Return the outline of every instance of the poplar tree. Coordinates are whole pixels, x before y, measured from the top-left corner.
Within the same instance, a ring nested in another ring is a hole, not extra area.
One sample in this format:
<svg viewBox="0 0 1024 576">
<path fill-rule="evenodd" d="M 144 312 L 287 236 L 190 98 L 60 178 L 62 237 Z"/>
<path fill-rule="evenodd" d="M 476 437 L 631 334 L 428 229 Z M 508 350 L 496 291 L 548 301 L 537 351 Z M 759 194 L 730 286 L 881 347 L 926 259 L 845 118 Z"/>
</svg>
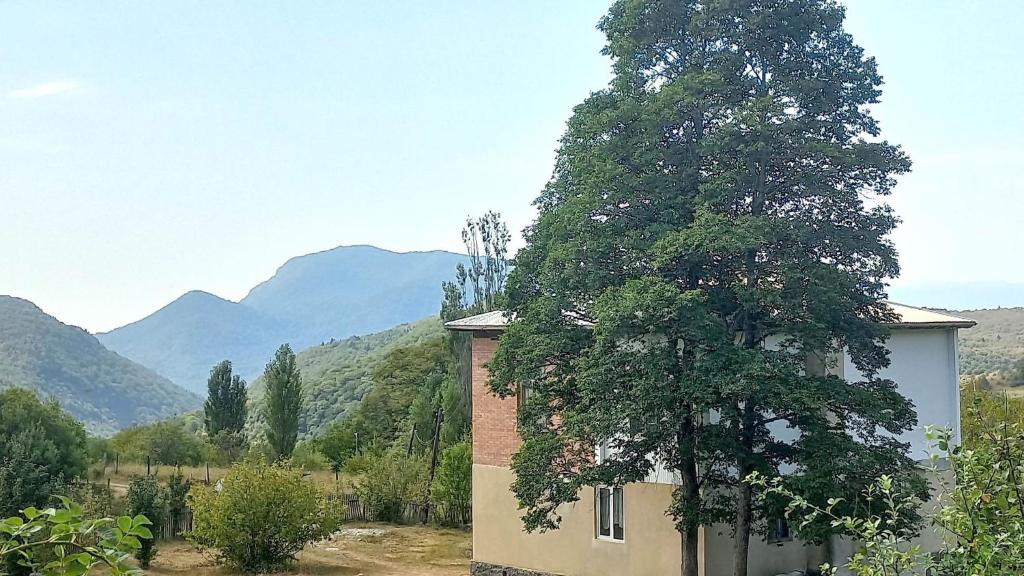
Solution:
<svg viewBox="0 0 1024 576">
<path fill-rule="evenodd" d="M 290 457 L 297 442 L 299 417 L 301 409 L 302 398 L 301 375 L 296 363 L 295 355 L 288 344 L 283 344 L 277 351 L 273 360 L 267 364 L 264 373 L 264 380 L 266 387 L 265 417 L 267 425 L 266 437 L 275 457 L 280 458 Z"/>
<path fill-rule="evenodd" d="M 812 499 L 856 495 L 866 482 L 885 470 L 921 494 L 923 486 L 896 435 L 917 425 L 913 407 L 880 372 L 887 364 L 884 323 L 895 319 L 884 302 L 886 282 L 900 271 L 889 234 L 898 221 L 884 200 L 910 163 L 899 147 L 879 139 L 879 127 L 867 108 L 879 99 L 881 79 L 875 64 L 843 29 L 844 9 L 832 0 L 618 0 L 600 24 L 614 71 L 612 83 L 576 108 L 560 144 L 554 176 L 536 202 L 539 212 L 507 283 L 510 308 L 515 318 L 501 339 L 492 364 L 492 390 L 510 396 L 523 384 L 534 391 L 521 411 L 519 427 L 524 443 L 512 463 L 527 530 L 558 527 L 558 505 L 577 500 L 583 486 L 640 482 L 659 464 L 673 470 L 678 479 L 670 512 L 681 535 L 681 574 L 696 576 L 698 527 L 728 521 L 735 527 L 735 575 L 746 576 L 750 531 L 767 516 L 744 478 L 753 471 L 782 476 Z M 845 353 L 862 377 L 845 380 L 835 368 Z M 809 526 L 799 535 L 821 542 L 833 527 Z M 610 457 L 595 461 L 594 449 L 606 443 Z"/>
<path fill-rule="evenodd" d="M 208 434 L 211 438 L 222 432 L 239 433 L 243 430 L 245 424 L 247 395 L 246 382 L 237 375 L 232 375 L 232 365 L 230 361 L 225 360 L 212 367 L 208 381 L 208 397 L 204 404 L 205 427 Z"/>
</svg>

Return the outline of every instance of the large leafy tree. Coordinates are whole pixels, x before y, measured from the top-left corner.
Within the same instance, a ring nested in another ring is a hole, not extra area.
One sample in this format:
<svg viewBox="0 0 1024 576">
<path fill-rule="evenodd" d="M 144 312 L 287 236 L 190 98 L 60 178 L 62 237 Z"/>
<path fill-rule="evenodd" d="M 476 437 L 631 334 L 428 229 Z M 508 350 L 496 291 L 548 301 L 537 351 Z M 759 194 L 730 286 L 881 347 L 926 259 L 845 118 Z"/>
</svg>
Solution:
<svg viewBox="0 0 1024 576">
<path fill-rule="evenodd" d="M 276 458 L 290 457 L 297 441 L 299 417 L 302 403 L 302 394 L 301 375 L 296 363 L 295 355 L 288 344 L 284 344 L 276 351 L 274 359 L 265 367 L 264 376 L 266 391 L 265 417 L 267 424 L 266 438 Z"/>
<path fill-rule="evenodd" d="M 19 387 L 0 391 L 0 518 L 15 514 L 25 507 L 47 505 L 54 490 L 60 488 L 62 480 L 84 475 L 88 465 L 84 426 L 62 409 L 56 401 L 42 401 L 31 391 Z"/>
<path fill-rule="evenodd" d="M 246 410 L 247 394 L 246 383 L 240 376 L 232 374 L 232 365 L 230 361 L 225 360 L 212 367 L 208 381 L 208 397 L 204 404 L 205 425 L 207 433 L 212 437 L 222 432 L 239 433 L 243 430 L 246 418 Z"/>
<path fill-rule="evenodd" d="M 756 470 L 778 475 L 782 469 L 812 497 L 855 494 L 882 469 L 898 470 L 909 483 L 915 479 L 905 447 L 878 430 L 898 433 L 916 424 L 912 405 L 877 373 L 888 363 L 882 324 L 892 316 L 882 301 L 887 280 L 899 272 L 889 234 L 897 220 L 882 199 L 910 164 L 898 147 L 878 139 L 879 129 L 867 108 L 880 95 L 877 68 L 842 28 L 844 9 L 831 0 L 619 0 L 601 22 L 615 74 L 611 85 L 576 108 L 560 146 L 554 177 L 536 202 L 540 212 L 509 279 L 508 298 L 516 319 L 502 339 L 492 365 L 494 391 L 508 396 L 522 383 L 534 389 L 519 421 L 524 444 L 512 463 L 518 477 L 514 485 L 528 529 L 557 527 L 557 506 L 576 499 L 581 487 L 597 483 L 620 484 L 642 480 L 657 464 L 673 469 L 680 480 L 671 511 L 681 535 L 683 575 L 697 574 L 697 527 L 729 520 L 736 528 L 736 575 L 745 575 L 750 530 L 762 513 L 743 477 Z M 863 377 L 846 381 L 833 369 L 844 350 Z M 593 447 L 607 442 L 611 456 L 595 462 Z M 823 539 L 828 526 L 806 533 Z"/>
</svg>

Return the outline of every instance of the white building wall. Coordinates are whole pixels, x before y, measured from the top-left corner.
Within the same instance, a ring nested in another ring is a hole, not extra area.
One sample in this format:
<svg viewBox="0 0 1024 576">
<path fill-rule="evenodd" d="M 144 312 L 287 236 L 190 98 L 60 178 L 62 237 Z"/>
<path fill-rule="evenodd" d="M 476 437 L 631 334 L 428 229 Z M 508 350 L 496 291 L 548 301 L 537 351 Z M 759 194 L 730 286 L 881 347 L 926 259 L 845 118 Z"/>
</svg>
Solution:
<svg viewBox="0 0 1024 576">
<path fill-rule="evenodd" d="M 881 372 L 879 376 L 896 381 L 899 392 L 913 402 L 918 416 L 918 425 L 911 431 L 900 435 L 901 440 L 911 444 L 911 456 L 918 460 L 928 459 L 929 446 L 923 429 L 927 424 L 952 428 L 956 439 L 960 439 L 959 398 L 959 368 L 957 356 L 957 334 L 955 329 L 895 329 L 885 345 L 890 351 L 890 366 Z M 848 381 L 857 381 L 864 378 L 850 360 L 849 355 L 844 353 L 843 374 Z"/>
</svg>

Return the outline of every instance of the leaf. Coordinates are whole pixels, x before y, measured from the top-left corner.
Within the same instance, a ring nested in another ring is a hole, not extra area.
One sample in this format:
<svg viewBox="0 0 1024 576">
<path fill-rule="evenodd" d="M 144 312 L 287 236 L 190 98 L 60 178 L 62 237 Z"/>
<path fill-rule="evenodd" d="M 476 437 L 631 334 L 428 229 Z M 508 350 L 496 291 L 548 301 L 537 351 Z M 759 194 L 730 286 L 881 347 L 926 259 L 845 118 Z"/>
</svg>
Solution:
<svg viewBox="0 0 1024 576">
<path fill-rule="evenodd" d="M 117 525 L 122 533 L 129 533 L 131 530 L 133 522 L 132 523 L 132 518 L 125 516 L 117 518 Z"/>
</svg>

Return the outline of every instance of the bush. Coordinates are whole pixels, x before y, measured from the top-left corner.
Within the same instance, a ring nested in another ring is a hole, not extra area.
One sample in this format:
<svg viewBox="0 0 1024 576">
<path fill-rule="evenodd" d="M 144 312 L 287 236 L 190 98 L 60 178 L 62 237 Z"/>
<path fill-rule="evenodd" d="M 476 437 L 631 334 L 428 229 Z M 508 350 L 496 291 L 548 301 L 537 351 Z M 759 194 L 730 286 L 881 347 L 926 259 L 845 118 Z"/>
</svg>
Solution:
<svg viewBox="0 0 1024 576">
<path fill-rule="evenodd" d="M 193 511 L 193 529 L 188 538 L 199 547 L 217 550 L 220 560 L 248 573 L 262 573 L 280 570 L 307 544 L 327 537 L 337 526 L 336 518 L 330 514 L 323 494 L 315 483 L 303 479 L 302 472 L 276 464 L 270 465 L 256 459 L 250 459 L 231 468 L 223 480 L 219 491 L 211 486 L 195 486 L 188 497 Z"/>
<path fill-rule="evenodd" d="M 145 516 L 158 527 L 163 523 L 166 505 L 160 486 L 153 476 L 133 476 L 130 481 L 126 495 L 127 509 L 128 514 L 134 516 Z M 135 557 L 144 569 L 149 567 L 150 562 L 157 552 L 153 538 L 142 542 L 140 547 L 135 552 Z"/>
<path fill-rule="evenodd" d="M 472 454 L 471 445 L 467 442 L 460 442 L 444 450 L 442 457 L 442 461 L 437 470 L 435 479 L 431 491 L 431 499 L 439 508 L 443 523 L 454 524 L 465 524 L 469 522 L 472 502 Z"/>
<path fill-rule="evenodd" d="M 366 474 L 357 486 L 357 493 L 372 520 L 401 523 L 408 502 L 421 499 L 424 495 L 427 482 L 426 467 L 421 459 L 409 458 L 392 452 L 376 455 L 366 456 Z"/>
<path fill-rule="evenodd" d="M 197 435 L 188 431 L 182 422 L 170 420 L 155 423 L 145 426 L 137 426 L 120 431 L 110 440 L 109 447 L 121 455 L 122 461 L 144 462 L 150 456 L 152 464 L 159 464 L 175 466 L 181 465 L 196 466 L 200 464 L 208 452 L 207 444 Z"/>
<path fill-rule="evenodd" d="M 165 492 L 166 512 L 171 530 L 177 530 L 187 510 L 187 497 L 192 487 L 191 480 L 184 478 L 179 469 L 169 478 Z M 177 533 L 164 536 L 178 536 Z"/>
<path fill-rule="evenodd" d="M 316 450 L 315 445 L 309 442 L 299 442 L 295 448 L 290 459 L 290 464 L 295 467 L 310 471 L 321 471 L 326 470 L 332 465 L 323 454 Z"/>
</svg>

